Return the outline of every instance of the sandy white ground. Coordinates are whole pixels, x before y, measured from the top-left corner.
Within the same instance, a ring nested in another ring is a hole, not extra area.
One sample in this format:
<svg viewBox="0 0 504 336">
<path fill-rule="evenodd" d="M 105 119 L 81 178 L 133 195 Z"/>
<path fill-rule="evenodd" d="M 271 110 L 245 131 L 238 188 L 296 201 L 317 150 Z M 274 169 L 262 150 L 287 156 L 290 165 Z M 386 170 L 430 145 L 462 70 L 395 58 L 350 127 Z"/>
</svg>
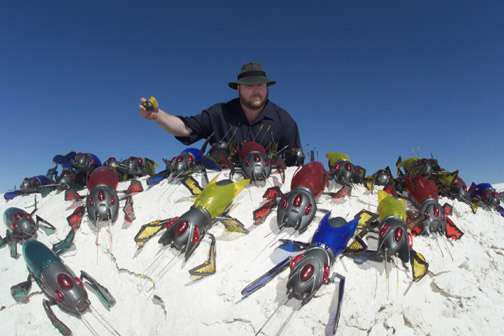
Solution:
<svg viewBox="0 0 504 336">
<path fill-rule="evenodd" d="M 139 277 L 159 254 L 163 253 L 162 266 L 176 254 L 177 250 L 161 247 L 155 238 L 138 251 L 133 239 L 141 225 L 153 220 L 174 217 L 188 210 L 193 202 L 181 199 L 190 195 L 188 190 L 181 186 L 164 182 L 133 197 L 136 219 L 131 225 L 124 223 L 122 214 L 112 228 L 112 244 L 107 229 L 102 229 L 98 238 L 100 245 L 95 246 L 97 231 L 86 216 L 76 236 L 75 249 L 62 255 L 64 262 L 76 272 L 85 270 L 108 288 L 118 303 L 108 311 L 90 290 L 89 295 L 95 309 L 109 321 L 121 335 L 254 335 L 269 316 L 285 298 L 285 286 L 288 270 L 281 274 L 262 289 L 245 300 L 241 300 L 240 291 L 249 283 L 274 266 L 283 255 L 269 246 L 280 237 L 309 242 L 323 214 L 318 216 L 302 236 L 290 231 L 272 234 L 276 229 L 276 211 L 261 226 L 252 225 L 252 211 L 261 205 L 263 192 L 274 184 L 280 185 L 279 175 L 273 175 L 263 187 L 250 185 L 235 198 L 236 206 L 230 214 L 243 222 L 250 231 L 247 235 L 225 232 L 221 224 L 214 225 L 210 230 L 217 238 L 217 273 L 200 281 L 192 281 L 187 271 L 206 259 L 210 240 L 206 237 L 185 265 L 180 259 L 161 279 L 157 279 L 154 290 L 146 291 L 151 283 Z M 398 263 L 392 267 L 388 289 L 383 264 L 369 261 L 359 265 L 349 258 L 338 259 L 332 270 L 346 276 L 346 287 L 338 335 L 475 335 L 504 334 L 504 218 L 496 212 L 481 208 L 474 215 L 466 204 L 442 198 L 440 203 L 450 202 L 454 208 L 452 219 L 465 234 L 460 241 L 451 243 L 441 237 L 420 237 L 414 239 L 414 248 L 425 256 L 430 265 L 428 275 L 418 283 L 411 284 L 411 274 Z M 47 318 L 42 306 L 43 294 L 35 283 L 29 301 L 23 304 L 16 303 L 10 296 L 10 286 L 25 280 L 27 273 L 24 258 L 12 259 L 6 247 L 0 250 L 0 323 L 3 335 L 59 335 Z M 327 332 L 336 291 L 335 283 L 322 287 L 314 298 L 293 317 L 283 334 L 308 335 L 322 335 Z M 62 195 L 55 192 L 44 198 L 38 197 L 38 215 L 57 226 L 56 234 L 48 236 L 40 231 L 38 240 L 49 245 L 65 237 L 69 229 L 65 218 L 73 211 L 72 202 L 65 202 Z M 338 202 L 322 194 L 318 207 L 333 211 L 331 216 L 340 216 L 349 220 L 362 209 L 377 211 L 377 195 L 360 186 L 353 190 L 352 195 Z M 293 301 L 282 307 L 262 332 L 273 336 L 298 302 Z M 55 314 L 78 335 L 92 335 L 81 321 L 54 307 Z M 10 206 L 32 211 L 34 199 L 32 195 L 18 197 L 11 201 L 0 200 L 0 213 Z M 109 334 L 88 312 L 86 318 L 101 336 Z M 294 169 L 290 168 L 281 191 L 288 191 Z M 125 189 L 129 183 L 121 182 L 118 189 Z M 328 190 L 335 191 L 339 187 L 332 183 Z"/>
</svg>

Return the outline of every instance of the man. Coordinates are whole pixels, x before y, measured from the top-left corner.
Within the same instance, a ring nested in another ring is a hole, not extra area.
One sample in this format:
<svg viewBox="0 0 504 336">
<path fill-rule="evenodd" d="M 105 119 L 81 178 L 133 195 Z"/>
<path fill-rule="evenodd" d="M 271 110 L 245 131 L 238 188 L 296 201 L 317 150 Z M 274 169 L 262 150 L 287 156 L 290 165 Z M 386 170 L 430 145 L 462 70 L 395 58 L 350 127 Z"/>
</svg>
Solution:
<svg viewBox="0 0 504 336">
<path fill-rule="evenodd" d="M 146 99 L 141 97 L 139 109 L 140 115 L 147 120 L 153 120 L 165 130 L 174 136 L 185 145 L 189 145 L 203 138 L 207 138 L 213 133 L 213 143 L 222 140 L 230 141 L 233 134 L 236 144 L 245 141 L 255 141 L 267 147 L 271 142 L 277 143 L 279 150 L 285 147 L 301 148 L 301 144 L 297 124 L 287 112 L 275 104 L 268 100 L 268 86 L 275 84 L 276 82 L 267 78 L 261 63 L 248 63 L 243 65 L 236 81 L 228 83 L 229 87 L 238 91 L 239 97 L 228 102 L 216 104 L 196 116 L 186 117 L 172 115 L 156 107 L 149 112 L 144 105 Z"/>
</svg>

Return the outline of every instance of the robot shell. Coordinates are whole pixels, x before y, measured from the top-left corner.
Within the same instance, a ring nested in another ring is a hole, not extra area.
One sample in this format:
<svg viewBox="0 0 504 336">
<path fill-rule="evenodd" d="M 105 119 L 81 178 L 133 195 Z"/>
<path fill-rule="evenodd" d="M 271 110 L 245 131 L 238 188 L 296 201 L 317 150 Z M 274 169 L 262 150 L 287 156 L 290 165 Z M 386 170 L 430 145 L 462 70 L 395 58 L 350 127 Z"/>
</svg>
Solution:
<svg viewBox="0 0 504 336">
<path fill-rule="evenodd" d="M 81 280 L 62 262 L 60 258 L 43 244 L 37 241 L 32 240 L 25 243 L 23 247 L 23 254 L 29 270 L 40 287 L 48 297 L 53 298 L 60 308 L 72 314 L 79 315 L 87 309 L 90 304 L 87 293 Z"/>
<path fill-rule="evenodd" d="M 434 182 L 434 181 L 419 175 L 412 179 L 408 178 L 405 179 L 405 183 L 413 201 L 417 206 L 421 206 L 424 200 L 429 198 L 433 199 L 437 201 L 439 198 L 438 191 Z"/>
</svg>

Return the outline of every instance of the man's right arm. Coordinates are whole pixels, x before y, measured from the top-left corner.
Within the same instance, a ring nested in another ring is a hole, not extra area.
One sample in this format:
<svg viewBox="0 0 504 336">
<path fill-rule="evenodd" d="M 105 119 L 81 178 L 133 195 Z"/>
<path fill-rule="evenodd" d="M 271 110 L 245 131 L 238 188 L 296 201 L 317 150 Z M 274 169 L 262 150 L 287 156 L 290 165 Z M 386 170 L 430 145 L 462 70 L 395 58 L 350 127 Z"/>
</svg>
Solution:
<svg viewBox="0 0 504 336">
<path fill-rule="evenodd" d="M 171 134 L 175 136 L 182 137 L 187 137 L 193 132 L 190 128 L 186 126 L 182 120 L 176 116 L 170 114 L 162 110 L 158 107 L 151 111 L 147 111 L 147 109 L 142 104 L 147 100 L 144 98 L 140 98 L 141 103 L 139 106 L 139 114 L 145 119 L 155 121 L 159 125 L 166 131 Z"/>
</svg>

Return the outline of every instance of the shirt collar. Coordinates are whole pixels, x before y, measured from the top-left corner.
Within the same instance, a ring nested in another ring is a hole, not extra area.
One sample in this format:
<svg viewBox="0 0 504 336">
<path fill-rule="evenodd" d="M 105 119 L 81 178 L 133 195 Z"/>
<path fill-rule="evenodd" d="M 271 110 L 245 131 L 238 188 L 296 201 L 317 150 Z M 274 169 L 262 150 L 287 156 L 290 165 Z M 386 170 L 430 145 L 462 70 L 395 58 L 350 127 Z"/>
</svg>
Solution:
<svg viewBox="0 0 504 336">
<path fill-rule="evenodd" d="M 266 119 L 272 120 L 275 120 L 275 116 L 273 104 L 271 103 L 269 99 L 268 99 L 265 104 L 264 108 L 258 116 L 254 121 L 252 125 L 253 125 L 264 122 L 262 121 Z M 243 119 L 248 123 L 248 119 L 246 117 L 245 113 L 242 108 L 238 97 L 236 100 L 236 104 L 237 104 Z"/>
</svg>

